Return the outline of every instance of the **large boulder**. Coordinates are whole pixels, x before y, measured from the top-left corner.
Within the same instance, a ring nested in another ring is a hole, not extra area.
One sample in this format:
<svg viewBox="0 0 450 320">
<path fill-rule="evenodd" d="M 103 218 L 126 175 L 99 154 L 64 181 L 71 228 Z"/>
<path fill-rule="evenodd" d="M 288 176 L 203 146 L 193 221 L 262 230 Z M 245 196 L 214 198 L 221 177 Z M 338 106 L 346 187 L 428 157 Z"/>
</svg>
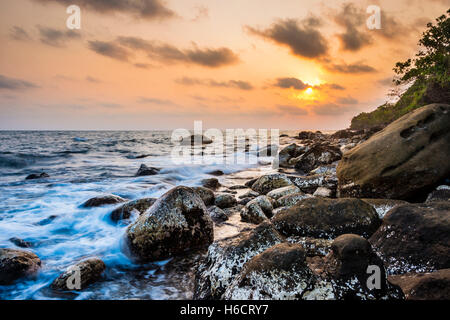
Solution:
<svg viewBox="0 0 450 320">
<path fill-rule="evenodd" d="M 260 196 L 247 203 L 241 211 L 240 215 L 241 217 L 241 221 L 251 223 L 258 224 L 272 217 L 272 212 L 273 208 L 272 204 L 270 200 L 267 196 Z"/>
<path fill-rule="evenodd" d="M 409 204 L 397 206 L 390 210 L 383 219 L 383 225 L 371 236 L 370 241 L 374 247 L 380 254 L 387 266 L 390 273 L 395 274 L 411 272 L 424 272 L 448 268 L 450 267 L 450 202 L 433 202 L 425 204 Z"/>
<path fill-rule="evenodd" d="M 293 185 L 292 181 L 284 174 L 277 173 L 273 174 L 268 174 L 260 177 L 251 185 L 251 189 L 259 193 L 264 195 L 271 191 L 279 188 Z"/>
<path fill-rule="evenodd" d="M 438 104 L 433 104 L 415 110 L 392 123 L 363 143 L 345 153 L 337 168 L 337 174 L 339 181 L 339 193 L 341 197 L 407 199 L 416 200 L 442 180 L 450 176 L 450 122 L 450 105 Z"/>
<path fill-rule="evenodd" d="M 341 159 L 342 155 L 341 151 L 338 147 L 325 144 L 317 144 L 312 146 L 309 150 L 299 157 L 297 159 L 295 165 L 295 169 L 303 173 L 307 173 L 319 166 L 329 164 L 336 161 Z"/>
<path fill-rule="evenodd" d="M 429 273 L 410 273 L 399 275 L 392 275 L 388 277 L 389 282 L 398 286 L 401 288 L 407 300 L 450 300 L 450 269 L 444 269 Z"/>
<path fill-rule="evenodd" d="M 296 299 L 309 300 L 316 300 L 333 299 L 334 297 L 331 285 L 323 281 L 313 274 L 306 262 L 306 252 L 300 244 L 281 243 L 266 250 L 262 253 L 254 257 L 246 263 L 239 275 L 227 289 L 224 295 L 224 299 L 237 300 L 292 300 Z"/>
<path fill-rule="evenodd" d="M 254 229 L 242 232 L 235 236 L 214 242 L 209 248 L 205 259 L 198 269 L 195 281 L 194 299 L 220 299 L 227 288 L 239 273 L 245 263 L 255 256 L 267 249 L 279 243 L 283 242 L 283 237 L 276 231 L 271 223 L 267 222 L 263 222 Z"/>
<path fill-rule="evenodd" d="M 304 146 L 300 146 L 294 143 L 287 146 L 280 151 L 278 155 L 278 163 L 280 167 L 292 167 L 289 162 L 292 158 L 296 158 L 300 156 L 302 153 L 306 151 L 306 147 Z"/>
<path fill-rule="evenodd" d="M 330 239 L 346 233 L 354 233 L 368 238 L 377 230 L 381 222 L 375 210 L 368 204 L 358 199 L 344 199 L 312 198 L 308 198 L 301 201 L 296 205 L 281 211 L 271 219 L 276 229 L 282 234 L 286 236 L 299 236 Z"/>
<path fill-rule="evenodd" d="M 159 199 L 127 229 L 125 239 L 130 253 L 140 261 L 144 262 L 148 261 L 164 259 L 184 252 L 187 250 L 207 246 L 213 241 L 213 223 L 204 202 L 196 192 L 189 187 L 179 186 L 172 189 L 166 193 Z"/>
<path fill-rule="evenodd" d="M 37 273 L 41 266 L 41 261 L 38 256 L 33 253 L 28 251 L 11 249 L 4 248 L 0 248 L 0 285 L 8 285 L 21 278 L 33 277 Z"/>
<path fill-rule="evenodd" d="M 52 283 L 50 287 L 55 290 L 66 291 L 79 290 L 83 290 L 91 284 L 99 280 L 106 267 L 103 261 L 95 256 L 91 258 L 85 259 L 71 266 L 64 272 L 59 275 Z M 79 277 L 79 282 L 74 278 L 78 275 Z"/>
<path fill-rule="evenodd" d="M 115 222 L 128 219 L 135 213 L 139 215 L 145 212 L 150 206 L 154 204 L 157 200 L 156 198 L 143 198 L 141 199 L 134 200 L 126 203 L 113 210 L 110 215 L 110 219 Z"/>
</svg>

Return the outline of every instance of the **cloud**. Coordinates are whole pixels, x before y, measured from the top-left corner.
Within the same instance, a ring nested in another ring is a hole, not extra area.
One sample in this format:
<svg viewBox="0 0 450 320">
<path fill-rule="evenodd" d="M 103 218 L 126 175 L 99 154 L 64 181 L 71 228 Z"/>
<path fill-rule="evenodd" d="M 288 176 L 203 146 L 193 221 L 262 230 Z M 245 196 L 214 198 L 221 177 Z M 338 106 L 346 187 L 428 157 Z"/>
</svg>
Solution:
<svg viewBox="0 0 450 320">
<path fill-rule="evenodd" d="M 274 86 L 281 88 L 291 88 L 299 90 L 303 90 L 309 87 L 309 85 L 305 84 L 303 81 L 296 78 L 278 78 L 275 83 Z"/>
<path fill-rule="evenodd" d="M 278 110 L 289 115 L 294 115 L 301 116 L 306 115 L 309 113 L 304 109 L 300 108 L 296 106 L 286 105 L 277 105 Z"/>
<path fill-rule="evenodd" d="M 321 104 L 313 106 L 312 107 L 313 112 L 317 115 L 328 116 L 336 116 L 344 114 L 349 112 L 353 110 L 348 106 L 340 106 L 334 103 L 324 103 L 326 104 Z"/>
<path fill-rule="evenodd" d="M 141 69 L 147 69 L 151 67 L 151 65 L 150 64 L 142 63 L 135 63 L 134 66 Z"/>
<path fill-rule="evenodd" d="M 130 52 L 124 48 L 118 45 L 114 42 L 108 42 L 100 41 L 94 40 L 96 41 L 88 41 L 88 48 L 93 51 L 101 55 L 105 56 L 121 61 L 125 62 L 129 60 L 130 56 Z"/>
<path fill-rule="evenodd" d="M 348 64 L 342 63 L 344 64 L 329 64 L 325 66 L 329 71 L 337 72 L 340 73 L 351 74 L 370 73 L 377 72 L 375 71 L 377 70 L 370 66 L 363 63 L 356 63 Z"/>
<path fill-rule="evenodd" d="M 13 26 L 10 30 L 10 38 L 17 41 L 24 41 L 31 40 L 31 38 L 26 31 L 22 28 L 17 26 Z"/>
<path fill-rule="evenodd" d="M 183 77 L 183 78 L 175 80 L 176 83 L 184 85 L 200 85 L 212 87 L 216 87 L 235 88 L 243 90 L 251 90 L 254 88 L 250 82 L 239 80 L 218 81 L 211 79 L 201 79 L 195 78 Z"/>
<path fill-rule="evenodd" d="M 87 76 L 86 79 L 86 81 L 93 83 L 102 83 L 102 81 L 96 78 L 89 76 Z"/>
<path fill-rule="evenodd" d="M 148 97 L 139 97 L 137 101 L 138 103 L 145 104 L 164 105 L 168 105 L 175 106 L 178 105 L 170 100 L 156 98 Z"/>
<path fill-rule="evenodd" d="M 121 13 L 130 14 L 136 17 L 149 20 L 156 19 L 158 20 L 170 18 L 175 16 L 174 12 L 166 7 L 163 1 L 159 0 L 79 0 L 75 1 L 71 0 L 35 0 L 33 1 L 44 3 L 58 3 L 66 7 L 74 3 L 83 8 L 86 8 L 102 14 L 117 13 Z"/>
<path fill-rule="evenodd" d="M 407 38 L 409 34 L 413 31 L 413 28 L 407 27 L 402 24 L 396 19 L 388 14 L 383 10 L 381 12 L 381 29 L 377 30 L 374 30 L 376 34 L 381 36 L 388 40 L 401 39 Z"/>
<path fill-rule="evenodd" d="M 342 49 L 350 51 L 357 51 L 366 46 L 372 43 L 372 39 L 368 32 L 368 30 L 365 26 L 365 22 L 367 18 L 365 11 L 360 8 L 356 7 L 353 3 L 347 3 L 343 4 L 342 11 L 337 14 L 334 18 L 335 22 L 339 25 L 345 27 L 345 32 L 337 36 L 341 40 Z M 363 26 L 362 30 L 359 29 Z"/>
<path fill-rule="evenodd" d="M 345 90 L 345 87 L 342 86 L 338 84 L 332 83 L 326 83 L 314 87 L 314 88 L 321 89 L 341 90 Z"/>
<path fill-rule="evenodd" d="M 199 5 L 194 8 L 196 12 L 195 17 L 191 20 L 194 21 L 198 21 L 205 18 L 209 18 L 209 11 L 208 7 L 200 5 Z"/>
<path fill-rule="evenodd" d="M 319 23 L 319 19 L 308 19 L 300 22 L 294 19 L 278 20 L 269 28 L 262 30 L 247 26 L 246 29 L 249 33 L 274 41 L 275 43 L 289 47 L 292 53 L 297 56 L 308 58 L 315 58 L 326 55 L 328 48 L 327 42 L 323 35 L 315 28 Z"/>
<path fill-rule="evenodd" d="M 40 36 L 40 41 L 45 44 L 50 46 L 57 47 L 64 47 L 68 40 L 81 38 L 79 33 L 72 30 L 60 30 L 52 28 L 47 27 L 37 26 Z"/>
<path fill-rule="evenodd" d="M 0 90 L 4 89 L 6 90 L 10 90 L 17 91 L 30 89 L 34 88 L 38 88 L 38 86 L 31 82 L 23 80 L 8 77 L 0 74 Z"/>
<path fill-rule="evenodd" d="M 349 96 L 350 97 L 342 97 L 337 99 L 337 102 L 340 104 L 357 104 L 358 102 L 358 100 L 353 98 Z"/>
<path fill-rule="evenodd" d="M 377 81 L 378 84 L 382 86 L 388 87 L 389 85 L 389 87 L 393 85 L 393 77 L 386 77 L 388 78 L 384 78 Z"/>
</svg>

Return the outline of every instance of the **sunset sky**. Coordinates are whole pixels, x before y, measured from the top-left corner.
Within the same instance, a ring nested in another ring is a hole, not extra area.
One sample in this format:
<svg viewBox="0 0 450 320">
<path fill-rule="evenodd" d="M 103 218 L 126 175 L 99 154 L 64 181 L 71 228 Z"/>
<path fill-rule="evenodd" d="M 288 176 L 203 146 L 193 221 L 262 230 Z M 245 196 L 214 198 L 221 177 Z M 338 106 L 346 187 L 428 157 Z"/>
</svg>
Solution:
<svg viewBox="0 0 450 320">
<path fill-rule="evenodd" d="M 417 43 L 428 22 L 445 13 L 450 8 L 450 0 L 372 0 L 368 1 L 306 0 L 113 0 L 2 0 L 0 4 L 1 47 L 0 52 L 0 129 L 97 130 L 139 130 L 191 128 L 194 120 L 203 120 L 203 128 L 261 128 L 333 130 L 348 127 L 353 116 L 363 111 L 371 111 L 388 99 L 394 64 L 412 57 L 417 52 Z M 379 5 L 382 11 L 381 30 L 369 30 L 366 25 L 368 5 Z M 66 9 L 71 3 L 81 7 L 81 30 L 68 30 Z"/>
</svg>

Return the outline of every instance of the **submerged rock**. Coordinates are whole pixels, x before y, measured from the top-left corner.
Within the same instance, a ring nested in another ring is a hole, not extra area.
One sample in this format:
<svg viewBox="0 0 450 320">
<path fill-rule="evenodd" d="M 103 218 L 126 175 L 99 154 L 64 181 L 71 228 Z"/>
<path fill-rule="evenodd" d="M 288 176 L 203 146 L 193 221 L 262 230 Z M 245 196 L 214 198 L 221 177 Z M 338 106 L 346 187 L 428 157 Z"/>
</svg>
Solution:
<svg viewBox="0 0 450 320">
<path fill-rule="evenodd" d="M 103 261 L 97 257 L 93 257 L 81 261 L 76 264 L 71 266 L 64 272 L 57 277 L 52 283 L 50 287 L 54 290 L 66 291 L 79 290 L 83 290 L 93 283 L 99 280 L 106 267 Z M 76 280 L 74 277 L 79 274 L 79 284 Z"/>
<path fill-rule="evenodd" d="M 293 207 L 280 211 L 277 215 L 273 217 L 272 221 L 276 229 L 285 236 L 301 236 L 330 239 L 346 233 L 354 233 L 366 237 L 370 237 L 378 228 L 381 222 L 376 212 L 369 204 L 357 199 L 338 199 L 316 198 L 309 198 L 303 200 Z"/>
<path fill-rule="evenodd" d="M 166 193 L 159 199 L 127 229 L 125 237 L 127 246 L 132 255 L 142 262 L 152 261 L 164 259 L 184 252 L 187 250 L 207 246 L 213 241 L 213 224 L 208 211 L 203 201 L 193 189 L 183 186 L 179 186 L 172 189 Z"/>
<path fill-rule="evenodd" d="M 267 196 L 260 196 L 247 203 L 240 213 L 241 217 L 241 221 L 251 223 L 258 224 L 271 217 L 273 208 L 272 204 L 270 200 Z"/>
<path fill-rule="evenodd" d="M 270 174 L 262 176 L 255 181 L 251 186 L 251 189 L 263 195 L 264 195 L 273 190 L 283 187 L 290 186 L 293 184 L 285 174 L 276 173 L 274 174 Z"/>
<path fill-rule="evenodd" d="M 195 286 L 194 299 L 220 299 L 227 288 L 242 269 L 243 265 L 253 257 L 276 244 L 280 243 L 284 240 L 269 222 L 265 222 L 250 231 L 245 231 L 233 237 L 216 241 L 209 247 L 207 256 L 199 268 L 196 275 Z"/>
<path fill-rule="evenodd" d="M 382 226 L 374 233 L 370 239 L 371 243 L 380 254 L 388 268 L 389 273 L 394 274 L 412 272 L 424 272 L 448 268 L 450 267 L 450 202 L 433 202 L 425 204 L 409 204 L 396 206 L 385 215 Z"/>
<path fill-rule="evenodd" d="M 140 176 L 148 176 L 155 175 L 159 173 L 159 169 L 152 167 L 148 167 L 147 165 L 143 164 L 141 164 L 141 165 L 137 172 L 135 176 L 139 177 Z"/>
<path fill-rule="evenodd" d="M 26 177 L 25 180 L 32 180 L 44 178 L 48 178 L 50 177 L 47 173 L 43 172 L 39 174 L 31 174 Z"/>
<path fill-rule="evenodd" d="M 101 196 L 92 198 L 88 200 L 81 205 L 82 208 L 87 208 L 98 207 L 106 205 L 110 205 L 115 204 L 126 202 L 126 199 L 120 197 L 115 195 L 107 195 L 105 196 Z"/>
<path fill-rule="evenodd" d="M 366 141 L 344 154 L 337 168 L 337 174 L 339 181 L 339 193 L 341 197 L 374 198 L 385 198 L 417 201 L 425 192 L 434 187 L 442 180 L 450 176 L 450 142 L 450 105 L 438 104 L 432 104 L 415 110 L 395 121 Z"/>
<path fill-rule="evenodd" d="M 239 275 L 227 289 L 224 295 L 224 299 L 237 300 L 285 300 L 302 299 L 306 300 L 321 299 L 331 299 L 334 297 L 331 286 L 322 281 L 310 271 L 306 263 L 306 254 L 302 246 L 297 244 L 282 243 L 274 246 L 257 255 L 247 262 L 245 264 Z"/>
<path fill-rule="evenodd" d="M 145 198 L 141 199 L 130 201 L 112 211 L 110 215 L 110 219 L 115 222 L 128 219 L 132 216 L 134 212 L 139 215 L 143 213 L 151 206 L 156 202 L 157 198 Z"/>
<path fill-rule="evenodd" d="M 24 248 L 30 248 L 34 245 L 30 242 L 28 242 L 20 238 L 14 237 L 12 238 L 10 238 L 9 241 L 19 247 Z"/>
<path fill-rule="evenodd" d="M 0 285 L 8 285 L 21 278 L 26 278 L 35 276 L 39 270 L 41 266 L 41 261 L 37 255 L 29 251 L 10 249 L 4 248 L 0 248 Z"/>
<path fill-rule="evenodd" d="M 450 269 L 444 269 L 428 273 L 410 273 L 399 275 L 392 275 L 388 277 L 389 282 L 400 287 L 402 290 L 407 300 L 450 300 Z"/>
</svg>

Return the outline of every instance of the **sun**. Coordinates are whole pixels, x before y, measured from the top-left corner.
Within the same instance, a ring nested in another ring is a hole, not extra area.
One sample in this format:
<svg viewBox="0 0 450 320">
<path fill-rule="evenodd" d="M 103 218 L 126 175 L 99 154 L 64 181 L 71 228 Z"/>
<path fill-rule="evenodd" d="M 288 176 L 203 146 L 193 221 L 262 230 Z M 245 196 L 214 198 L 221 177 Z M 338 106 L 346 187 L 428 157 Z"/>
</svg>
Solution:
<svg viewBox="0 0 450 320">
<path fill-rule="evenodd" d="M 306 94 L 311 95 L 313 93 L 313 89 L 310 87 L 306 89 L 305 92 Z"/>
</svg>

